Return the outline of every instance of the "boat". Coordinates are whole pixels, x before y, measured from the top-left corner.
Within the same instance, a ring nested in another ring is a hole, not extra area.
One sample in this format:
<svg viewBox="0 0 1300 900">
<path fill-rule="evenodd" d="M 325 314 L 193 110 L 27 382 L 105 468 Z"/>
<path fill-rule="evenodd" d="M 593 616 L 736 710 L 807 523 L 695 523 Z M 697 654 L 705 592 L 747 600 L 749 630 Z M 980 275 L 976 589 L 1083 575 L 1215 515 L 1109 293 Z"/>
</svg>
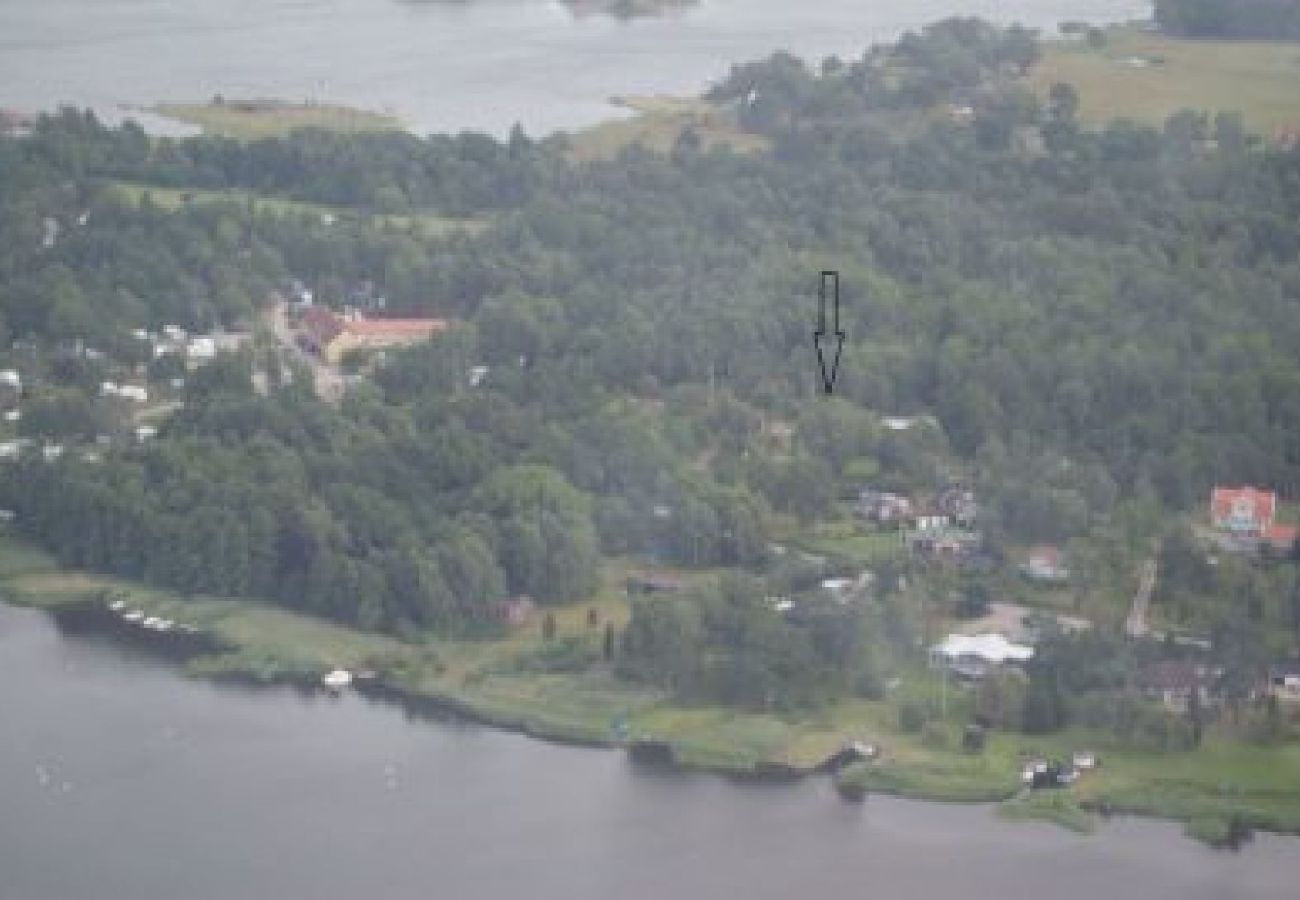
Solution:
<svg viewBox="0 0 1300 900">
<path fill-rule="evenodd" d="M 126 607 L 126 601 L 119 599 L 109 602 L 108 607 L 111 611 L 118 612 L 122 610 Z"/>
<path fill-rule="evenodd" d="M 163 620 L 154 616 L 149 616 L 144 619 L 142 623 L 144 628 L 152 630 L 161 630 L 160 626 Z"/>
<path fill-rule="evenodd" d="M 332 691 L 337 691 L 347 687 L 352 683 L 352 675 L 348 670 L 342 669 L 334 669 L 323 676 L 321 680 L 323 685 L 328 689 Z"/>
<path fill-rule="evenodd" d="M 139 610 L 130 610 L 122 616 L 124 620 L 131 623 L 138 623 L 145 619 L 145 614 Z"/>
</svg>

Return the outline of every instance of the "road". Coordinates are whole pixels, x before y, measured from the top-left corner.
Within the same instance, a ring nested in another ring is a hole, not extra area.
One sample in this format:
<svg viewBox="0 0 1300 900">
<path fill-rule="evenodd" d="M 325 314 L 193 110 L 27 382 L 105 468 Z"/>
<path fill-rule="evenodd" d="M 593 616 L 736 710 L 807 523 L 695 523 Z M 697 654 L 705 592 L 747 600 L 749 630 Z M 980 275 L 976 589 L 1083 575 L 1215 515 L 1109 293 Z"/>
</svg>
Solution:
<svg viewBox="0 0 1300 900">
<path fill-rule="evenodd" d="M 1151 597 L 1156 584 L 1157 574 L 1157 562 L 1155 558 L 1149 558 L 1142 563 L 1139 572 L 1139 582 L 1125 626 L 1125 632 L 1131 638 L 1141 638 L 1147 636 L 1150 630 L 1147 620 Z"/>
<path fill-rule="evenodd" d="M 337 368 L 330 365 L 316 355 L 305 352 L 298 344 L 287 317 L 287 305 L 283 298 L 277 295 L 263 315 L 263 320 L 271 330 L 280 344 L 293 356 L 302 361 L 312 372 L 315 392 L 321 400 L 332 403 L 337 403 L 343 395 L 345 386 L 344 378 Z"/>
</svg>

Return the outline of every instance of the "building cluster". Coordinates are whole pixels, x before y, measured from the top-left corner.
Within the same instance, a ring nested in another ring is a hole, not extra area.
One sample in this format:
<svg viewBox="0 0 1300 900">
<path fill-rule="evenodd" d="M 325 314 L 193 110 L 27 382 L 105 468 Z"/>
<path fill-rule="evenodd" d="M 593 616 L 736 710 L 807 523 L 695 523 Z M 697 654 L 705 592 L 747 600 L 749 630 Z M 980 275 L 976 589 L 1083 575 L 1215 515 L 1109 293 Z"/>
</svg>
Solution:
<svg viewBox="0 0 1300 900">
<path fill-rule="evenodd" d="M 202 365 L 212 360 L 220 353 L 237 351 L 251 338 L 247 332 L 216 332 L 209 334 L 191 334 L 185 329 L 175 325 L 165 325 L 157 332 L 136 328 L 132 333 L 137 340 L 148 343 L 154 359 L 172 355 L 180 357 L 191 367 Z"/>
<path fill-rule="evenodd" d="M 859 492 L 857 514 L 868 522 L 901 529 L 905 545 L 915 555 L 934 560 L 946 560 L 969 566 L 979 566 L 984 560 L 982 535 L 977 528 L 979 506 L 975 491 L 963 486 L 951 485 L 931 497 L 919 500 L 904 494 L 867 487 Z"/>
</svg>

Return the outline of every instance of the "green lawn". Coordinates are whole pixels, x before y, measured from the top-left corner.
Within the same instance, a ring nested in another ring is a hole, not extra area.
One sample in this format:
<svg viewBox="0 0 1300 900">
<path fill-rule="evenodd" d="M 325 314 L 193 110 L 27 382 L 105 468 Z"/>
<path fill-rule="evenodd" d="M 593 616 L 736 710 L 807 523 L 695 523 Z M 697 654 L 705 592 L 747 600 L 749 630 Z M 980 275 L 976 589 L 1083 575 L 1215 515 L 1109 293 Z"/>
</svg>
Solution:
<svg viewBox="0 0 1300 900">
<path fill-rule="evenodd" d="M 283 136 L 302 128 L 318 128 L 339 132 L 387 131 L 403 129 L 402 122 L 393 115 L 328 104 L 298 104 L 274 101 L 250 103 L 161 104 L 150 110 L 163 116 L 197 126 L 207 133 L 245 140 Z"/>
<path fill-rule="evenodd" d="M 415 232 L 425 237 L 434 238 L 457 232 L 476 234 L 489 226 L 489 220 L 477 217 L 462 218 L 443 216 L 433 212 L 395 213 L 372 213 L 352 209 L 259 194 L 239 189 L 172 188 L 125 181 L 113 181 L 109 189 L 125 203 L 140 204 L 147 195 L 156 206 L 174 211 L 187 204 L 237 203 L 243 206 L 253 206 L 256 210 L 284 215 L 298 214 L 339 219 L 361 216 L 375 224 Z"/>
<path fill-rule="evenodd" d="M 1073 84 L 1081 96 L 1080 116 L 1086 123 L 1100 125 L 1120 116 L 1156 125 L 1182 107 L 1205 111 L 1240 111 L 1249 130 L 1269 136 L 1281 126 L 1300 126 L 1300 43 L 1181 40 L 1125 27 L 1109 29 L 1107 45 L 1098 51 L 1076 42 L 1046 43 L 1043 57 L 1027 77 L 1030 85 L 1044 97 L 1055 81 Z"/>
<path fill-rule="evenodd" d="M 7 527 L 0 530 L 0 585 L 14 577 L 56 571 L 59 564 L 47 553 L 39 548 L 13 536 Z"/>
<path fill-rule="evenodd" d="M 835 560 L 867 567 L 898 556 L 904 552 L 900 535 L 897 531 L 883 530 L 877 531 L 852 520 L 843 520 L 835 522 L 822 523 L 781 536 L 786 542 L 808 552 L 829 557 Z"/>
</svg>

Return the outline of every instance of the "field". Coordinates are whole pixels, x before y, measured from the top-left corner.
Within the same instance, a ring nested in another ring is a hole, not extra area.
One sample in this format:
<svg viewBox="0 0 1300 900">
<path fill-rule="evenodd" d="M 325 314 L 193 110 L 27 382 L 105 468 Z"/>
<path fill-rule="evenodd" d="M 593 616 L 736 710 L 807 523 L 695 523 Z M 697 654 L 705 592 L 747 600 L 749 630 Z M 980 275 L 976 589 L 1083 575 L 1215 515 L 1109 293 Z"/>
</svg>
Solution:
<svg viewBox="0 0 1300 900">
<path fill-rule="evenodd" d="M 1120 116 L 1159 126 L 1172 113 L 1184 108 L 1210 112 L 1240 110 L 1248 130 L 1270 137 L 1281 127 L 1300 127 L 1300 43 L 1201 41 L 1175 39 L 1130 28 L 1108 29 L 1106 46 L 1095 50 L 1080 42 L 1046 43 L 1042 61 L 1030 72 L 1029 83 L 1045 98 L 1053 82 L 1067 82 L 1076 87 L 1081 97 L 1080 118 L 1088 124 L 1098 125 Z"/>
<path fill-rule="evenodd" d="M 402 123 L 395 117 L 387 114 L 332 105 L 308 103 L 299 104 L 275 101 L 232 102 L 192 104 L 161 104 L 150 110 L 160 115 L 197 126 L 207 133 L 245 140 L 283 136 L 302 128 L 318 128 L 341 132 L 402 130 Z"/>
<path fill-rule="evenodd" d="M 371 213 L 345 208 L 260 194 L 238 189 L 215 190 L 194 188 L 174 188 L 123 181 L 113 181 L 109 187 L 119 198 L 128 203 L 140 204 L 147 195 L 154 204 L 164 209 L 174 210 L 188 204 L 235 203 L 261 211 L 284 215 L 307 215 L 318 216 L 327 221 L 363 216 L 375 224 L 414 232 L 426 238 L 435 238 L 456 232 L 477 234 L 490 225 L 486 218 L 459 218 L 442 216 L 431 212 L 419 212 L 408 214 Z"/>
<path fill-rule="evenodd" d="M 738 153 L 758 152 L 767 148 L 767 141 L 763 137 L 740 130 L 730 114 L 700 99 L 657 97 L 621 98 L 618 104 L 634 112 L 632 117 L 607 121 L 591 127 L 570 136 L 570 156 L 577 161 L 606 160 L 614 158 L 627 147 L 639 145 L 662 154 L 669 154 L 686 128 L 693 128 L 700 138 L 703 149 L 727 144 Z"/>
</svg>

